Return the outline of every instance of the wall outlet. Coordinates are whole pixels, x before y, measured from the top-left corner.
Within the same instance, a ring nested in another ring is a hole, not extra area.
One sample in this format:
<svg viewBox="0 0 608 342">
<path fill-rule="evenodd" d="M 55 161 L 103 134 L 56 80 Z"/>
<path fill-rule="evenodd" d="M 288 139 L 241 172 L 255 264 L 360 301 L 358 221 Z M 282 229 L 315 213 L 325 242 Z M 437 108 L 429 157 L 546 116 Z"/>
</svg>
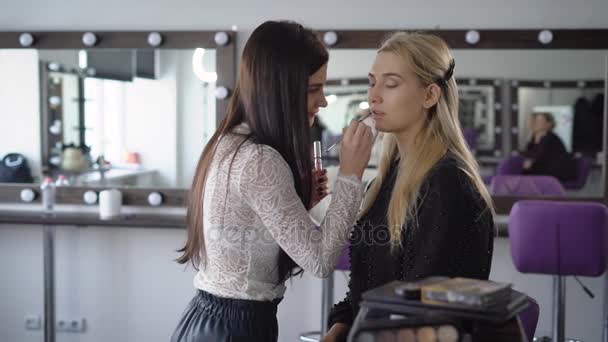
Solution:
<svg viewBox="0 0 608 342">
<path fill-rule="evenodd" d="M 56 331 L 59 332 L 84 333 L 86 326 L 86 320 L 83 318 L 79 319 L 59 319 L 56 324 Z"/>
<path fill-rule="evenodd" d="M 41 317 L 38 315 L 28 315 L 26 316 L 25 317 L 25 329 L 28 330 L 39 330 L 42 328 L 42 324 Z"/>
</svg>

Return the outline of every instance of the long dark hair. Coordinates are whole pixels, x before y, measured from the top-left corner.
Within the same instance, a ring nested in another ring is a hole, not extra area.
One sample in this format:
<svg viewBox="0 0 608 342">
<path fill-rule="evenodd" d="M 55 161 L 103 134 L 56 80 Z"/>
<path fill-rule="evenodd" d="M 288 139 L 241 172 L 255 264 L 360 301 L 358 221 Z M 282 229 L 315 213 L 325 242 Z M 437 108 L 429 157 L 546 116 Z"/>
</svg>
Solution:
<svg viewBox="0 0 608 342">
<path fill-rule="evenodd" d="M 179 250 L 182 254 L 176 261 L 181 264 L 190 262 L 197 270 L 201 261 L 205 262 L 204 236 L 202 227 L 203 205 L 203 196 L 208 168 L 212 160 L 220 138 L 237 125 L 244 122 L 249 125 L 251 132 L 247 138 L 257 144 L 267 145 L 277 150 L 288 164 L 293 174 L 297 193 L 306 207 L 310 208 L 312 185 L 312 168 L 310 134 L 307 110 L 307 93 L 309 77 L 327 63 L 329 55 L 325 47 L 311 30 L 293 22 L 278 21 L 267 21 L 256 28 L 245 45 L 240 65 L 239 77 L 235 91 L 229 103 L 226 116 L 204 149 L 199 160 L 188 199 L 187 226 L 187 241 L 184 247 Z M 278 262 L 279 283 L 302 271 L 295 262 L 281 249 Z"/>
</svg>

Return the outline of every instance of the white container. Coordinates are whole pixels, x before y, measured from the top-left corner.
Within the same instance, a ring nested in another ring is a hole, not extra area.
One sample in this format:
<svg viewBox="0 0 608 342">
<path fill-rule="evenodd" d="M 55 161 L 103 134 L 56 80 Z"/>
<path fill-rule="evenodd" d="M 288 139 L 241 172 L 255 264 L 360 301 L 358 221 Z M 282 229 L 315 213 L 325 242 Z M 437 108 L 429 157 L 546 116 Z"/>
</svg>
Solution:
<svg viewBox="0 0 608 342">
<path fill-rule="evenodd" d="M 109 190 L 104 190 L 99 193 L 99 211 L 100 219 L 107 220 L 115 218 L 120 216 L 121 212 L 122 202 L 122 193 L 118 190 L 113 189 Z"/>
</svg>

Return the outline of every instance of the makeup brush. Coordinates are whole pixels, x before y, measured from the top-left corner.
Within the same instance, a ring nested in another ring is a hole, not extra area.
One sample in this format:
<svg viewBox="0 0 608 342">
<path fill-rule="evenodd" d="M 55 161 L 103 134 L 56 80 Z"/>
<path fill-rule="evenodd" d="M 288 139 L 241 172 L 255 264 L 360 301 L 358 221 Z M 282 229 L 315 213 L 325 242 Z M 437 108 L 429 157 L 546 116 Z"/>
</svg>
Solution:
<svg viewBox="0 0 608 342">
<path fill-rule="evenodd" d="M 339 138 L 336 142 L 326 149 L 326 152 L 328 152 L 332 150 L 335 147 L 341 142 L 342 138 Z M 364 121 L 366 119 L 371 116 L 372 112 L 370 110 L 370 112 L 366 114 L 366 115 L 356 121 L 360 122 Z"/>
</svg>

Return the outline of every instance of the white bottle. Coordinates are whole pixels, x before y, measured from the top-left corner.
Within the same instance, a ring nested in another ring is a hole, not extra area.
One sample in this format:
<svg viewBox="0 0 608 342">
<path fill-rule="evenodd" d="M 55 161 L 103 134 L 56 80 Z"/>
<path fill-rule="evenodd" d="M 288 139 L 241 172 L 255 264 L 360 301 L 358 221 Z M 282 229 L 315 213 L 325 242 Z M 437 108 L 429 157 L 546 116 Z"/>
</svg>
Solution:
<svg viewBox="0 0 608 342">
<path fill-rule="evenodd" d="M 54 208 L 55 200 L 55 190 L 56 186 L 51 177 L 45 177 L 41 185 L 41 197 L 43 209 L 43 213 L 52 213 Z"/>
</svg>

